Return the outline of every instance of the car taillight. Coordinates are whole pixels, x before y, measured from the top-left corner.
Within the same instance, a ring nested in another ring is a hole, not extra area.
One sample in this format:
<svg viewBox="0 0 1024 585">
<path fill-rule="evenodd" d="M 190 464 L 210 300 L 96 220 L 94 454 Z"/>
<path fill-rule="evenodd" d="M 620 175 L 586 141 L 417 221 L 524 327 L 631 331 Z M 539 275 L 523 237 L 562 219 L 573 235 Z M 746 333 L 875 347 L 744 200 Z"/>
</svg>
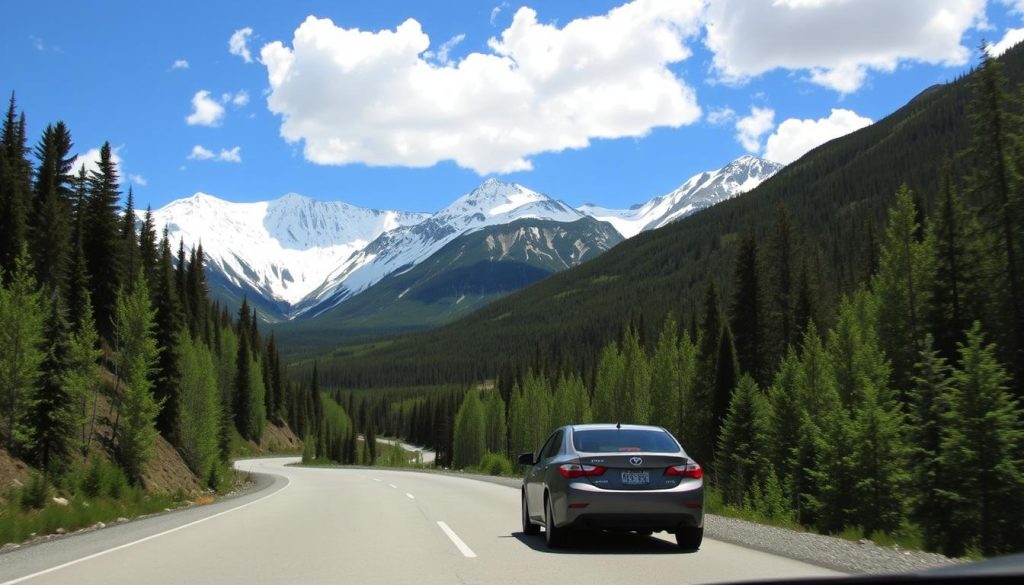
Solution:
<svg viewBox="0 0 1024 585">
<path fill-rule="evenodd" d="M 588 476 L 598 476 L 604 473 L 605 467 L 589 465 L 584 465 L 572 463 L 567 463 L 559 466 L 559 470 L 562 476 L 569 479 Z"/>
<path fill-rule="evenodd" d="M 668 476 L 676 476 L 686 478 L 701 479 L 703 474 L 702 469 L 699 464 L 693 461 L 690 461 L 685 464 L 669 467 L 666 470 L 665 474 Z"/>
</svg>

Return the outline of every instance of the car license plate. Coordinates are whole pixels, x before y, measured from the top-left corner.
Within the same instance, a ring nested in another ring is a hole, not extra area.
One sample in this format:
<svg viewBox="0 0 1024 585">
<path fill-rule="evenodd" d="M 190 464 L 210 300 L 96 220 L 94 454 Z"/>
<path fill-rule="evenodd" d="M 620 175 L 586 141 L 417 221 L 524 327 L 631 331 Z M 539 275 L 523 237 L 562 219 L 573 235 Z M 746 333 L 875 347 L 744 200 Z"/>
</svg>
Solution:
<svg viewBox="0 0 1024 585">
<path fill-rule="evenodd" d="M 648 471 L 637 472 L 631 471 L 625 471 L 621 473 L 622 484 L 627 486 L 648 485 L 650 482 L 650 475 Z"/>
</svg>

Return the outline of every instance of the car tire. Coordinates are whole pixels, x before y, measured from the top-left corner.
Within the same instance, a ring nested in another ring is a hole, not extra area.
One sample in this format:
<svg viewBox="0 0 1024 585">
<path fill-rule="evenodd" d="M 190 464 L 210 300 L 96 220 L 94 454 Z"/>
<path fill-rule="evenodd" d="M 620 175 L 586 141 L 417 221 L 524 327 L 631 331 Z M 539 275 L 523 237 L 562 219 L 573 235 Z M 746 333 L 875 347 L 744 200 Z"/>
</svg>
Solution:
<svg viewBox="0 0 1024 585">
<path fill-rule="evenodd" d="M 688 527 L 679 529 L 676 533 L 676 538 L 679 548 L 683 550 L 694 551 L 699 549 L 702 543 L 704 530 L 703 527 Z"/>
<path fill-rule="evenodd" d="M 545 538 L 548 548 L 555 549 L 566 546 L 568 528 L 559 528 L 555 526 L 552 506 L 550 498 L 545 498 Z"/>
<path fill-rule="evenodd" d="M 540 533 L 540 526 L 533 523 L 529 516 L 529 513 L 525 491 L 522 492 L 522 503 L 521 507 L 522 513 L 522 532 L 527 535 L 535 535 Z"/>
</svg>

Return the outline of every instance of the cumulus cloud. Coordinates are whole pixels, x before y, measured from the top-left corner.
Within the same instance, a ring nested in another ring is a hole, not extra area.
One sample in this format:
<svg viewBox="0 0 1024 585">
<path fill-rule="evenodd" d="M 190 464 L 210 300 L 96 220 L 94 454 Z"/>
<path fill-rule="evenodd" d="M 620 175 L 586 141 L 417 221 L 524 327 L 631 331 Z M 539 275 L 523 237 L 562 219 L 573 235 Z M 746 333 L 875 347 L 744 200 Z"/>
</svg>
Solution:
<svg viewBox="0 0 1024 585">
<path fill-rule="evenodd" d="M 870 125 L 872 120 L 847 109 L 832 109 L 828 117 L 816 120 L 791 118 L 782 122 L 766 142 L 763 157 L 776 162 L 787 164 L 799 158 L 812 149 L 824 143 Z"/>
<path fill-rule="evenodd" d="M 774 127 L 774 110 L 767 108 L 752 107 L 750 115 L 740 118 L 736 123 L 737 139 L 748 152 L 756 154 L 761 151 L 761 137 Z"/>
<path fill-rule="evenodd" d="M 711 0 L 706 15 L 706 45 L 714 53 L 713 66 L 721 81 L 738 83 L 778 68 L 808 72 L 807 81 L 847 94 L 860 89 L 870 71 L 892 72 L 903 61 L 959 66 L 968 62 L 972 50 L 962 44 L 965 31 L 985 23 L 985 0 L 773 0 Z"/>
<path fill-rule="evenodd" d="M 602 15 L 569 21 L 563 27 L 539 22 L 537 13 L 526 6 L 516 11 L 508 28 L 488 41 L 488 51 L 470 53 L 456 63 L 436 64 L 424 57 L 432 42 L 416 20 L 409 19 L 393 30 L 365 31 L 336 26 L 330 19 L 307 18 L 295 31 L 291 47 L 277 40 L 262 47 L 261 56 L 269 77 L 268 109 L 282 117 L 281 134 L 289 143 L 304 141 L 304 156 L 315 164 L 357 164 L 426 167 L 447 159 L 481 174 L 531 169 L 530 155 L 586 147 L 595 138 L 639 137 L 660 126 L 677 127 L 695 122 L 702 115 L 693 90 L 668 67 L 691 56 L 684 41 L 700 32 L 701 0 L 637 0 Z"/>
<path fill-rule="evenodd" d="M 100 147 L 88 149 L 84 154 L 77 155 L 72 163 L 70 173 L 76 176 L 84 165 L 87 174 L 91 174 L 91 172 L 99 170 L 98 164 L 100 159 Z M 114 164 L 119 174 L 122 174 L 121 168 L 123 160 L 119 155 L 120 147 L 111 147 L 111 160 Z"/>
<path fill-rule="evenodd" d="M 249 27 L 245 27 L 234 32 L 229 40 L 229 50 L 230 54 L 241 57 L 245 63 L 252 63 L 252 59 L 250 51 L 248 47 L 248 42 L 253 33 L 253 29 Z"/>
<path fill-rule="evenodd" d="M 217 126 L 220 124 L 224 115 L 224 107 L 214 99 L 211 99 L 209 90 L 200 90 L 192 97 L 193 112 L 185 118 L 188 125 Z"/>
<path fill-rule="evenodd" d="M 211 160 L 223 162 L 241 163 L 240 146 L 236 146 L 230 149 L 221 149 L 218 154 L 200 145 L 195 145 L 187 158 L 191 160 Z"/>
<path fill-rule="evenodd" d="M 187 69 L 191 67 L 188 61 L 184 59 L 179 59 L 174 61 L 171 67 L 172 70 L 179 69 Z"/>
<path fill-rule="evenodd" d="M 712 125 L 723 125 L 732 122 L 736 117 L 736 112 L 731 108 L 727 106 L 716 109 L 710 110 L 705 119 Z"/>
<path fill-rule="evenodd" d="M 1010 48 L 1024 40 L 1024 28 L 1018 28 L 1014 29 L 1008 29 L 1003 38 L 998 43 L 986 45 L 986 51 L 993 57 L 997 57 L 1003 54 Z"/>
<path fill-rule="evenodd" d="M 221 103 L 225 104 L 230 103 L 239 107 L 247 105 L 249 102 L 249 95 L 247 91 L 243 89 L 236 93 L 227 92 L 222 94 L 221 99 Z"/>
</svg>

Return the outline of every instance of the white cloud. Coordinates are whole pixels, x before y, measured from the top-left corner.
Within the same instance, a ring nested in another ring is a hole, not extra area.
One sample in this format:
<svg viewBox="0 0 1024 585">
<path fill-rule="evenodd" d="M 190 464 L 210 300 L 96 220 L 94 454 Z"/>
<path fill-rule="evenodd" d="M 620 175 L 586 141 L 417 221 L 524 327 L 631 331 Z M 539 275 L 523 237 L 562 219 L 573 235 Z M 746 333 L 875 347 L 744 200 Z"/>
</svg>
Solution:
<svg viewBox="0 0 1024 585">
<path fill-rule="evenodd" d="M 170 69 L 187 69 L 191 67 L 188 61 L 184 59 L 175 60 Z"/>
<path fill-rule="evenodd" d="M 239 163 L 241 163 L 240 146 L 236 146 L 228 150 L 222 149 L 221 150 L 218 156 L 218 160 L 221 161 Z"/>
<path fill-rule="evenodd" d="M 241 57 L 245 63 L 252 63 L 252 59 L 250 51 L 248 47 L 248 41 L 253 33 L 253 29 L 249 27 L 245 27 L 234 32 L 229 40 L 229 50 L 230 54 Z"/>
<path fill-rule="evenodd" d="M 188 125 L 218 126 L 221 122 L 224 115 L 224 107 L 215 100 L 211 98 L 209 90 L 200 90 L 192 97 L 193 112 L 185 118 Z"/>
<path fill-rule="evenodd" d="M 508 3 L 503 1 L 498 5 L 492 8 L 490 15 L 490 23 L 492 27 L 496 25 L 496 20 L 501 11 L 509 6 Z"/>
<path fill-rule="evenodd" d="M 1010 7 L 1011 11 L 1020 14 L 1024 13 L 1024 0 L 1000 0 L 1001 3 L 1009 7 Z"/>
<path fill-rule="evenodd" d="M 130 181 L 136 185 L 144 187 L 148 184 L 147 180 L 143 176 L 139 174 L 129 174 L 128 177 Z"/>
<path fill-rule="evenodd" d="M 215 153 L 211 150 L 206 148 L 201 145 L 195 145 L 187 158 L 191 160 L 213 160 L 223 162 L 241 163 L 240 146 L 236 146 L 230 149 L 221 149 L 219 153 Z"/>
<path fill-rule="evenodd" d="M 869 71 L 893 72 L 900 62 L 911 61 L 959 67 L 968 62 L 972 50 L 962 44 L 964 32 L 985 23 L 985 0 L 711 0 L 706 15 L 706 45 L 714 54 L 713 63 L 720 80 L 739 84 L 750 78 L 778 68 L 809 72 L 809 81 L 845 94 L 855 91 L 863 85 Z"/>
<path fill-rule="evenodd" d="M 88 149 L 84 154 L 77 155 L 73 161 L 71 167 L 71 174 L 76 175 L 80 172 L 80 168 L 84 166 L 87 174 L 91 174 L 91 172 L 99 170 L 98 164 L 100 159 L 100 147 Z M 121 147 L 111 147 L 111 159 L 115 166 L 119 175 L 123 174 L 121 169 L 123 161 L 119 155 Z"/>
<path fill-rule="evenodd" d="M 1019 28 L 1015 29 L 1008 29 L 1002 39 L 998 43 L 986 45 L 986 50 L 988 54 L 994 57 L 998 57 L 1004 53 L 1010 48 L 1024 40 L 1024 28 Z"/>
<path fill-rule="evenodd" d="M 208 160 L 216 157 L 215 153 L 207 149 L 200 145 L 195 145 L 192 150 L 190 155 L 186 158 L 194 160 Z"/>
<path fill-rule="evenodd" d="M 756 154 L 761 151 L 761 137 L 774 127 L 774 110 L 767 108 L 752 107 L 750 115 L 740 118 L 736 123 L 737 139 L 748 152 Z"/>
<path fill-rule="evenodd" d="M 242 107 L 249 103 L 249 96 L 247 90 L 240 90 L 239 92 L 235 93 L 226 92 L 221 95 L 221 103 L 224 104 L 230 103 L 236 106 Z"/>
<path fill-rule="evenodd" d="M 870 125 L 872 120 L 847 109 L 832 109 L 829 117 L 816 120 L 808 119 L 803 120 L 792 118 L 783 121 L 767 139 L 763 157 L 776 162 L 787 164 L 799 158 L 812 149 L 824 143 Z"/>
<path fill-rule="evenodd" d="M 451 50 L 465 39 L 466 34 L 458 34 L 447 41 L 440 46 L 436 53 L 429 51 L 424 53 L 424 58 L 436 58 L 437 62 L 443 65 L 447 65 L 451 63 L 449 56 Z"/>
<path fill-rule="evenodd" d="M 693 90 L 667 67 L 691 56 L 683 41 L 699 33 L 701 0 L 637 0 L 602 15 L 570 21 L 562 27 L 539 22 L 535 10 L 523 7 L 516 12 L 509 27 L 488 42 L 488 51 L 470 53 L 456 63 L 438 66 L 424 58 L 431 42 L 417 21 L 409 19 L 395 29 L 374 32 L 338 27 L 331 20 L 309 17 L 296 29 L 291 48 L 278 40 L 262 47 L 261 56 L 269 77 L 268 109 L 282 117 L 281 134 L 289 143 L 304 141 L 304 157 L 317 164 L 361 164 L 427 167 L 447 159 L 483 174 L 531 169 L 530 155 L 587 147 L 594 138 L 640 137 L 659 126 L 677 127 L 695 122 L 702 115 Z"/>
<path fill-rule="evenodd" d="M 723 125 L 732 122 L 736 117 L 736 113 L 732 108 L 725 106 L 720 108 L 711 110 L 707 113 L 706 120 L 713 125 Z"/>
</svg>

